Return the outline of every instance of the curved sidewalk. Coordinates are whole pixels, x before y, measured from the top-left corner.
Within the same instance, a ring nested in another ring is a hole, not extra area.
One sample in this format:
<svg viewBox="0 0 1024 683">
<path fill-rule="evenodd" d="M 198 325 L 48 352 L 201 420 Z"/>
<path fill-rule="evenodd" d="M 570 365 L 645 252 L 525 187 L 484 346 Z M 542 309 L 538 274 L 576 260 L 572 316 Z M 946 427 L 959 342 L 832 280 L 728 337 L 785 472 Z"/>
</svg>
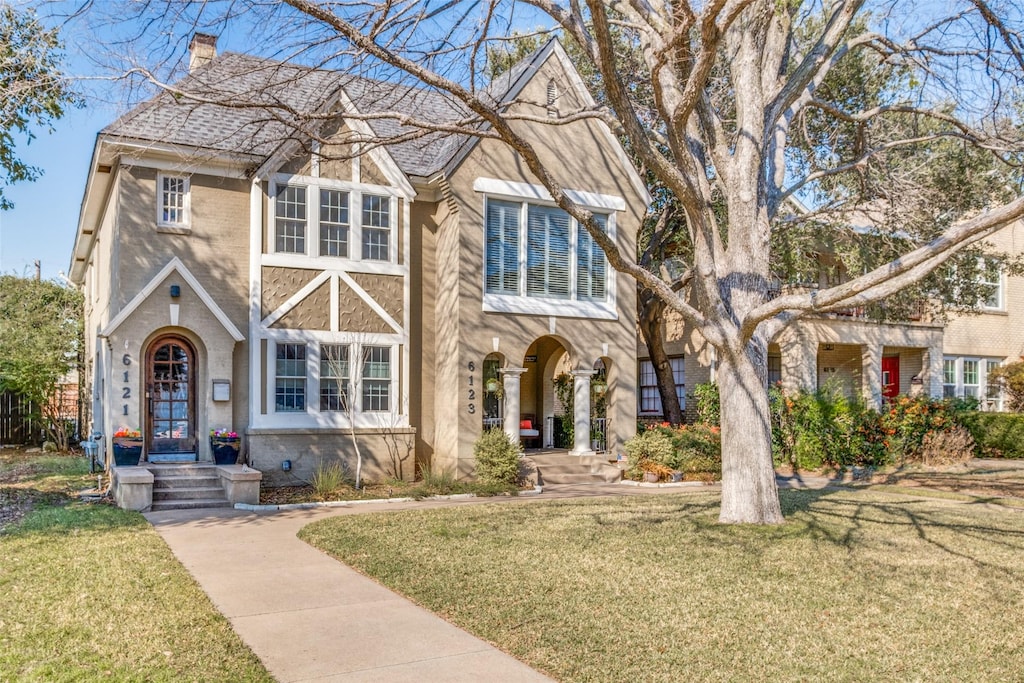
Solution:
<svg viewBox="0 0 1024 683">
<path fill-rule="evenodd" d="M 257 513 L 226 509 L 182 510 L 150 513 L 146 516 L 176 556 L 278 681 L 358 682 L 487 681 L 518 682 L 548 681 L 552 680 L 299 540 L 295 534 L 306 524 L 327 517 L 375 510 L 435 507 L 431 502 Z"/>
</svg>

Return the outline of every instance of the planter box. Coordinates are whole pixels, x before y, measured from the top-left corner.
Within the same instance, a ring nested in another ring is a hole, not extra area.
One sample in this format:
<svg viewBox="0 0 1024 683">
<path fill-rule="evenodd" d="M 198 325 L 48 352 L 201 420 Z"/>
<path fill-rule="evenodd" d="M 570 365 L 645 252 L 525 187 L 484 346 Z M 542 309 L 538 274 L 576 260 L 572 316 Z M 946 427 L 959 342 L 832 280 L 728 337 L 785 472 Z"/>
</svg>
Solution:
<svg viewBox="0 0 1024 683">
<path fill-rule="evenodd" d="M 143 439 L 140 437 L 115 437 L 113 440 L 113 446 L 114 464 L 119 467 L 128 466 L 134 466 L 139 464 L 142 455 L 143 445 Z"/>
<path fill-rule="evenodd" d="M 240 447 L 240 437 L 210 437 L 210 443 L 215 463 L 219 465 L 232 465 L 236 463 L 238 458 Z"/>
</svg>

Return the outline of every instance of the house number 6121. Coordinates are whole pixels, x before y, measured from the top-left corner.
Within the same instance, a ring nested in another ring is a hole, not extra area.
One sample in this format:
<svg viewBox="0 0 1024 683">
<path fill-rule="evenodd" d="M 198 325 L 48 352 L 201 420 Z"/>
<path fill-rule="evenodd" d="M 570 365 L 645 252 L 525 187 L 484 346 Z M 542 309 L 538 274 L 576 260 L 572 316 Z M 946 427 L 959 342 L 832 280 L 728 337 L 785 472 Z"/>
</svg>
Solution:
<svg viewBox="0 0 1024 683">
<path fill-rule="evenodd" d="M 131 390 L 130 386 L 124 386 L 122 389 L 122 399 L 127 399 L 131 397 Z M 125 353 L 122 358 L 122 364 L 125 366 L 129 366 L 133 363 L 130 354 Z M 129 407 L 127 403 L 122 404 L 122 412 L 125 417 L 129 414 Z M 127 384 L 129 380 L 129 373 L 126 369 L 124 373 L 123 381 Z"/>
</svg>

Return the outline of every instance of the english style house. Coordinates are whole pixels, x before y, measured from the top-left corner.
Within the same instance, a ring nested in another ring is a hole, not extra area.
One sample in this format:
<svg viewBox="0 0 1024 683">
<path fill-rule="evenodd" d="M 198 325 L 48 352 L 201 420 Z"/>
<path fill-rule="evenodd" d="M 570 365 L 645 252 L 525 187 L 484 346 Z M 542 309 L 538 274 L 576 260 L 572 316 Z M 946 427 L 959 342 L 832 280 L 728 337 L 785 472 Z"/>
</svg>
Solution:
<svg viewBox="0 0 1024 683">
<path fill-rule="evenodd" d="M 211 460 L 208 431 L 221 428 L 239 433 L 245 462 L 264 473 L 264 483 L 285 484 L 307 478 L 320 463 L 339 458 L 352 465 L 354 439 L 359 443 L 366 478 L 413 477 L 415 465 L 431 464 L 469 477 L 474 469 L 473 444 L 486 426 L 498 426 L 538 447 L 556 444 L 554 377 L 572 376 L 576 430 L 569 454 L 592 454 L 591 380 L 597 376 L 608 401 L 599 438 L 613 452 L 636 431 L 636 285 L 611 269 L 587 232 L 559 209 L 510 147 L 491 139 L 435 133 L 384 147 L 353 142 L 403 132 L 395 119 L 367 116 L 391 110 L 438 122 L 465 115 L 439 93 L 232 53 L 217 55 L 214 38 L 197 34 L 192 41 L 190 72 L 177 87 L 193 96 L 160 93 L 100 131 L 90 165 L 69 274 L 86 297 L 86 375 L 94 429 L 109 437 L 121 427 L 142 431 L 143 459 Z M 542 150 L 547 167 L 603 224 L 625 253 L 634 253 L 636 234 L 650 197 L 607 126 L 591 120 L 556 126 L 521 122 L 521 133 Z M 553 40 L 493 83 L 488 94 L 514 109 L 536 114 L 573 110 L 591 99 L 559 44 Z M 284 122 L 288 111 L 334 112 L 307 135 Z M 265 107 L 225 106 L 225 95 Z"/>
</svg>

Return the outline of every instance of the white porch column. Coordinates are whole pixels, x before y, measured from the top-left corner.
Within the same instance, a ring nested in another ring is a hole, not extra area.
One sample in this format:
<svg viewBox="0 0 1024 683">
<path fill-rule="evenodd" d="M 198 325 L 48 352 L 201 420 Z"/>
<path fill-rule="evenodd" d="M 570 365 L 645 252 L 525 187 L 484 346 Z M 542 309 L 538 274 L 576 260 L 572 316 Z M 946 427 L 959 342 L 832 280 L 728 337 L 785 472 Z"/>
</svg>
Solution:
<svg viewBox="0 0 1024 683">
<path fill-rule="evenodd" d="M 862 348 L 861 361 L 862 365 L 861 372 L 861 379 L 863 396 L 867 407 L 876 410 L 881 409 L 882 395 L 882 379 L 881 375 L 882 351 L 881 345 L 864 344 Z"/>
<path fill-rule="evenodd" d="M 942 398 L 944 394 L 944 360 L 941 344 L 929 346 L 923 355 L 923 384 L 928 396 L 935 398 Z"/>
<path fill-rule="evenodd" d="M 513 444 L 520 444 L 520 383 L 521 375 L 526 372 L 526 368 L 520 367 L 507 367 L 499 370 L 502 376 L 504 395 L 504 418 L 503 427 Z"/>
<path fill-rule="evenodd" d="M 574 448 L 570 451 L 570 455 L 593 455 L 595 451 L 591 450 L 590 437 L 591 428 L 590 403 L 591 377 L 595 374 L 596 370 L 575 370 L 570 373 L 574 378 Z"/>
</svg>

